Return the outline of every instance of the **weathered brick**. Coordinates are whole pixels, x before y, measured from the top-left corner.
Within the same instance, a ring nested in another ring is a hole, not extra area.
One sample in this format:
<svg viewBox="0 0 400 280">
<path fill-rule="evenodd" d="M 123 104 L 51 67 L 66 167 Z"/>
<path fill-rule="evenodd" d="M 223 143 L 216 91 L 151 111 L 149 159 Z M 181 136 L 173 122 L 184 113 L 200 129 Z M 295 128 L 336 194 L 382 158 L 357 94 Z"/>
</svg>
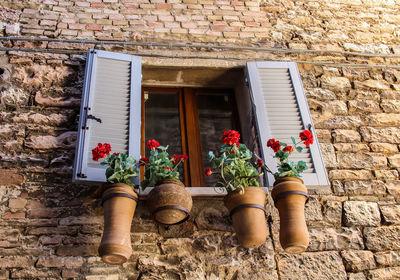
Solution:
<svg viewBox="0 0 400 280">
<path fill-rule="evenodd" d="M 14 209 L 24 209 L 25 205 L 27 204 L 27 200 L 25 199 L 18 198 L 20 199 L 10 199 L 9 201 L 9 205 L 8 203 L 9 208 Z"/>
<path fill-rule="evenodd" d="M 16 171 L 12 170 L 0 169 L 0 185 L 19 185 L 23 183 L 24 181 L 24 177 Z"/>
<path fill-rule="evenodd" d="M 79 257 L 39 257 L 37 263 L 36 262 L 36 267 L 48 267 L 63 268 L 63 267 L 67 268 L 80 267 L 84 262 L 83 258 Z"/>
<path fill-rule="evenodd" d="M 56 250 L 56 254 L 59 256 L 79 256 L 83 257 L 92 256 L 97 256 L 98 252 L 97 251 L 98 247 L 97 243 L 96 245 L 81 245 L 81 244 L 77 246 L 59 246 Z"/>
<path fill-rule="evenodd" d="M 29 256 L 7 256 L 0 258 L 0 268 L 20 268 L 31 267 L 34 265 L 35 259 Z"/>
</svg>

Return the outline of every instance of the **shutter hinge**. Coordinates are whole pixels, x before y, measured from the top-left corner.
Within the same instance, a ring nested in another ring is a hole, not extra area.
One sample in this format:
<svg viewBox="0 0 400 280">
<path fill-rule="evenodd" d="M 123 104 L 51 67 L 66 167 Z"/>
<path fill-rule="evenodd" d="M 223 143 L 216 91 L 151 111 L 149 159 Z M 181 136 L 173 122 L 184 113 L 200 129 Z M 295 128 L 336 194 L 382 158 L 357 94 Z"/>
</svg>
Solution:
<svg viewBox="0 0 400 280">
<path fill-rule="evenodd" d="M 249 87 L 249 83 L 248 78 L 245 78 L 245 83 L 246 87 Z"/>
<path fill-rule="evenodd" d="M 87 176 L 86 175 L 82 173 L 79 173 L 78 172 L 77 177 L 82 178 L 87 178 Z"/>
<path fill-rule="evenodd" d="M 85 113 L 84 113 L 86 117 L 85 119 L 85 123 L 84 126 L 83 126 L 80 128 L 84 130 L 89 129 L 86 125 L 88 116 L 88 110 L 92 109 L 89 107 L 84 107 L 84 109 Z"/>
<path fill-rule="evenodd" d="M 91 119 L 95 120 L 100 123 L 102 123 L 102 120 L 101 119 L 96 117 L 92 115 L 88 115 L 87 118 L 87 119 Z"/>
</svg>

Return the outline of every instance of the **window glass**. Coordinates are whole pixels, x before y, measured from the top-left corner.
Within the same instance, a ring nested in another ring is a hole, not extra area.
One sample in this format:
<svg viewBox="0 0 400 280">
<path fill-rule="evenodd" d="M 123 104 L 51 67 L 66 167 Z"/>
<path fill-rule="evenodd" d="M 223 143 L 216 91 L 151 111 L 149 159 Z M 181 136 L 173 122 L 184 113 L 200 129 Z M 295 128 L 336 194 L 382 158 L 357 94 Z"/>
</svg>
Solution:
<svg viewBox="0 0 400 280">
<path fill-rule="evenodd" d="M 145 97 L 145 143 L 151 139 L 156 139 L 160 144 L 164 146 L 168 145 L 168 152 L 171 157 L 175 154 L 177 155 L 182 154 L 182 149 L 180 125 L 179 105 L 178 94 L 176 93 L 172 93 L 148 92 Z M 183 165 L 180 165 L 181 180 L 183 180 Z M 146 156 L 149 156 L 149 151 L 146 147 Z"/>
<path fill-rule="evenodd" d="M 199 119 L 200 133 L 202 149 L 202 156 L 204 169 L 212 168 L 208 155 L 209 151 L 213 151 L 217 154 L 222 144 L 221 139 L 224 131 L 228 130 L 235 129 L 235 124 L 232 111 L 232 97 L 228 94 L 223 94 L 202 92 L 197 94 L 197 99 Z M 205 183 L 207 187 L 212 187 L 216 185 L 217 181 L 216 176 L 205 176 Z"/>
</svg>

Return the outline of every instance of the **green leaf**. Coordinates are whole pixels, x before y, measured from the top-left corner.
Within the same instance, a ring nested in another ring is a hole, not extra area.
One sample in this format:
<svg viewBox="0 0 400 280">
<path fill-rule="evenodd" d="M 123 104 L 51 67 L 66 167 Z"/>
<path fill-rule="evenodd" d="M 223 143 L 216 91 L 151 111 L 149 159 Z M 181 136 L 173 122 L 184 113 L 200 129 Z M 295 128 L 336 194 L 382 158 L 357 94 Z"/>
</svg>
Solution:
<svg viewBox="0 0 400 280">
<path fill-rule="evenodd" d="M 303 150 L 303 148 L 299 146 L 296 146 L 296 149 L 300 154 Z"/>
</svg>

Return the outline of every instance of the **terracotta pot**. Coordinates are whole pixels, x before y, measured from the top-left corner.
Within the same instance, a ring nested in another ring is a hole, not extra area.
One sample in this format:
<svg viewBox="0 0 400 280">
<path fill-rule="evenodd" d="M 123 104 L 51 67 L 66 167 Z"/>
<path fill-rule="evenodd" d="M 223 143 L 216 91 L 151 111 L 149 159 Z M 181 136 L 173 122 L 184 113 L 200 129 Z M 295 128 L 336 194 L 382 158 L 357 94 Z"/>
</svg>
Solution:
<svg viewBox="0 0 400 280">
<path fill-rule="evenodd" d="M 246 187 L 244 194 L 240 194 L 239 190 L 229 193 L 224 199 L 224 204 L 229 210 L 235 232 L 239 242 L 243 247 L 250 248 L 255 248 L 260 246 L 266 241 L 267 235 L 267 227 L 265 213 L 266 193 L 261 187 Z"/>
<path fill-rule="evenodd" d="M 306 202 L 308 198 L 307 189 L 300 178 L 294 177 L 284 177 L 286 178 L 281 178 L 275 181 L 271 195 L 279 211 L 280 221 L 280 229 L 279 238 L 282 247 L 286 252 L 296 254 L 304 252 L 307 248 L 309 243 L 309 236 L 305 219 L 304 208 Z"/>
<path fill-rule="evenodd" d="M 98 250 L 103 262 L 110 264 L 122 264 L 128 260 L 132 253 L 130 233 L 132 221 L 136 207 L 138 197 L 131 186 L 121 183 L 115 183 L 103 193 L 102 203 L 104 210 L 104 230 L 100 246 Z"/>
<path fill-rule="evenodd" d="M 178 224 L 186 221 L 189 217 L 192 206 L 192 198 L 190 193 L 185 188 L 184 184 L 177 180 L 170 179 L 162 181 L 162 184 L 158 185 L 150 192 L 146 201 L 147 208 L 157 222 L 162 224 L 169 225 Z"/>
</svg>

